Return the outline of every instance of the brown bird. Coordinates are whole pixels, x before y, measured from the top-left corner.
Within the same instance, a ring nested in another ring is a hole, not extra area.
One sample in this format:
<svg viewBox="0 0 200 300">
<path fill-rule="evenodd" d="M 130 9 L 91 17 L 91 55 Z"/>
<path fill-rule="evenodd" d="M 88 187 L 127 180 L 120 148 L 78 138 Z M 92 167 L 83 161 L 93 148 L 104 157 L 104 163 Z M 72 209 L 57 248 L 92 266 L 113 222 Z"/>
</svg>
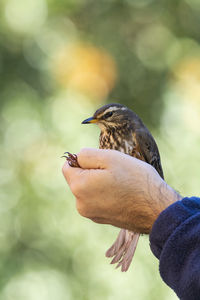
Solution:
<svg viewBox="0 0 200 300">
<path fill-rule="evenodd" d="M 101 131 L 99 141 L 99 149 L 114 149 L 144 161 L 152 165 L 157 171 L 162 178 L 164 178 L 158 148 L 152 135 L 139 117 L 132 111 L 123 105 L 113 103 L 105 105 L 97 110 L 92 117 L 83 121 L 82 124 L 96 123 L 100 127 Z M 139 233 L 130 231 L 125 229 L 121 229 L 117 238 L 113 245 L 108 250 L 106 254 L 107 257 L 114 257 L 111 262 L 113 264 L 118 263 L 117 267 L 121 267 L 121 271 L 127 271 L 133 258 L 140 234 Z M 67 160 L 71 166 L 76 167 L 78 166 L 76 155 L 73 155 L 68 152 Z"/>
</svg>

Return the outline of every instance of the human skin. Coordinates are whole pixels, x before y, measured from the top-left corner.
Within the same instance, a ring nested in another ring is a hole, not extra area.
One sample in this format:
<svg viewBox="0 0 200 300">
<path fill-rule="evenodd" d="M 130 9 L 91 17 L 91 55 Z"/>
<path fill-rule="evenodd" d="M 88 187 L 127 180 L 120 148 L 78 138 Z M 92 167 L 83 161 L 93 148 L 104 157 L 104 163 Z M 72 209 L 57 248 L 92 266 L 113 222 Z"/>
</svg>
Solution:
<svg viewBox="0 0 200 300">
<path fill-rule="evenodd" d="M 149 233 L 155 221 L 160 213 L 167 207 L 176 201 L 183 198 L 164 181 L 153 167 L 146 163 L 130 156 L 114 150 L 108 150 L 84 148 L 77 155 L 80 168 L 70 167 L 66 160 L 62 170 L 70 188 L 76 199 L 76 206 L 78 211 L 81 215 L 101 224 L 108 224 L 140 233 Z"/>
</svg>

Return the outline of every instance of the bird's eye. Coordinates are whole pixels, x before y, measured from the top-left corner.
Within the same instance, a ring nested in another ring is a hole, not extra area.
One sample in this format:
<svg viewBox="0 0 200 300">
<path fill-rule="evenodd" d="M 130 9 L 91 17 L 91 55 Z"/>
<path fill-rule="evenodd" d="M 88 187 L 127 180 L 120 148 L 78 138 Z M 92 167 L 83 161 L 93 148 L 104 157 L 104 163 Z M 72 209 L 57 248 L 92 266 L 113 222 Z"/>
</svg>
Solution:
<svg viewBox="0 0 200 300">
<path fill-rule="evenodd" d="M 109 112 L 105 114 L 104 118 L 106 119 L 112 116 L 113 114 L 113 112 Z"/>
</svg>

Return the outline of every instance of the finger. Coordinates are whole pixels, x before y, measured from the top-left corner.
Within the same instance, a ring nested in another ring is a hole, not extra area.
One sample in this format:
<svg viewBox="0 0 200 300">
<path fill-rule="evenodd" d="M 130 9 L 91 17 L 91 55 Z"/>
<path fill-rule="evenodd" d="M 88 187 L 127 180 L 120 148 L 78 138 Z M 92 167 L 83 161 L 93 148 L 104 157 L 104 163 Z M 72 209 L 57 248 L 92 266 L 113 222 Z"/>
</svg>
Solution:
<svg viewBox="0 0 200 300">
<path fill-rule="evenodd" d="M 82 197 L 85 193 L 87 194 L 88 189 L 95 185 L 99 178 L 99 176 L 102 176 L 102 171 L 103 172 L 107 172 L 107 171 L 100 169 L 88 169 L 76 168 L 72 167 L 67 163 L 69 162 L 65 162 L 62 169 L 63 174 L 72 192 L 76 198 L 79 198 L 82 194 Z"/>
<path fill-rule="evenodd" d="M 107 169 L 110 164 L 111 159 L 113 156 L 114 154 L 112 153 L 117 151 L 111 150 L 88 148 L 84 148 L 79 152 L 77 156 L 78 158 L 78 162 L 82 169 Z"/>
<path fill-rule="evenodd" d="M 76 168 L 70 166 L 68 162 L 69 161 L 66 161 L 63 166 L 62 169 L 63 174 L 68 184 L 70 185 L 75 179 L 78 180 L 82 174 L 84 170 L 80 168 L 76 167 Z"/>
</svg>

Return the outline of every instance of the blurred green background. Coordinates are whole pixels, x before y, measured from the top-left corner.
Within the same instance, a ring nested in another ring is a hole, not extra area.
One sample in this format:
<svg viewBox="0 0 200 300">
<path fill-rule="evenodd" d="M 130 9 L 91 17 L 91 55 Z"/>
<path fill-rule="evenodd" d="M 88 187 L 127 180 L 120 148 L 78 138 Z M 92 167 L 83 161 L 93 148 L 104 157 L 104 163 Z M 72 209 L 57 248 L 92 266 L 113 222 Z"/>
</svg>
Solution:
<svg viewBox="0 0 200 300">
<path fill-rule="evenodd" d="M 1 0 L 0 8 L 0 183 L 0 300 L 84 300 L 159 299 L 168 300 L 177 299 L 176 295 L 162 282 L 158 272 L 158 262 L 149 249 L 148 237 L 141 237 L 130 271 L 124 274 L 109 264 L 109 260 L 104 257 L 104 253 L 114 240 L 119 230 L 110 226 L 98 225 L 79 216 L 75 208 L 75 201 L 61 173 L 61 167 L 64 162 L 60 157 L 64 151 L 77 152 L 83 147 L 98 147 L 99 129 L 94 126 L 83 127 L 80 123 L 102 105 L 111 102 L 119 102 L 127 105 L 140 115 L 155 137 L 159 146 L 166 180 L 183 195 L 200 195 L 199 187 L 200 175 L 199 135 L 200 121 L 200 0 L 194 0 L 64 0 Z"/>
</svg>

